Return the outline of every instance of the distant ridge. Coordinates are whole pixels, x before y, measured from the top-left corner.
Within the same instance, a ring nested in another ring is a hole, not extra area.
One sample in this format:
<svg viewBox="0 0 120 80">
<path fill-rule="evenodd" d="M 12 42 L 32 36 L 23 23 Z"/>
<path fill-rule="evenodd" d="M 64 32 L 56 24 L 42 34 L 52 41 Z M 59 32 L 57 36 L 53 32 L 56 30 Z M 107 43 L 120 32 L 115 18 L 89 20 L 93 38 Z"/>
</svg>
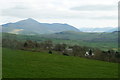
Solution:
<svg viewBox="0 0 120 80">
<path fill-rule="evenodd" d="M 32 34 L 30 35 L 35 34 L 46 34 L 59 32 L 66 31 L 72 31 L 79 32 L 80 30 L 72 26 L 67 24 L 55 23 L 51 24 L 47 23 L 41 23 L 31 18 L 27 18 L 29 19 L 22 20 L 14 23 L 10 23 L 4 24 L 2 26 L 2 32 L 4 32 L 16 34 Z"/>
<path fill-rule="evenodd" d="M 102 28 L 81 28 L 79 29 L 83 32 L 111 32 L 118 31 L 118 27 L 104 27 Z"/>
</svg>

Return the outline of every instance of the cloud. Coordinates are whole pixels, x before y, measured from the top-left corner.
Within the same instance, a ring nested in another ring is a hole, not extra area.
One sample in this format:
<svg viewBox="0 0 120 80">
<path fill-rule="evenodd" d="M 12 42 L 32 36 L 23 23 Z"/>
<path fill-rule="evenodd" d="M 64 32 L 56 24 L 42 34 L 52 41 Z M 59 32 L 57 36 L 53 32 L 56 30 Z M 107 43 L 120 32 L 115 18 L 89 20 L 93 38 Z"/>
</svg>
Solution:
<svg viewBox="0 0 120 80">
<path fill-rule="evenodd" d="M 82 11 L 108 11 L 117 10 L 117 6 L 109 5 L 83 5 L 85 6 L 72 7 L 71 10 Z"/>
<path fill-rule="evenodd" d="M 22 19 L 29 18 L 33 18 L 39 20 L 43 20 L 49 23 L 50 22 L 57 22 L 56 20 L 57 18 L 58 22 L 69 23 L 74 25 L 81 26 L 96 26 L 92 24 L 95 22 L 93 21 L 98 21 L 99 23 L 94 23 L 98 26 L 98 24 L 100 24 L 100 26 L 104 26 L 101 24 L 108 25 L 111 23 L 110 25 L 117 25 L 115 22 L 115 19 L 117 22 L 117 1 L 119 0 L 8 0 L 3 0 L 1 4 L 0 2 L 0 19 L 1 17 L 0 23 L 14 22 Z M 84 23 L 82 22 L 83 20 L 84 22 Z M 107 22 L 108 20 L 108 23 Z"/>
<path fill-rule="evenodd" d="M 84 19 L 113 19 L 114 15 L 113 18 L 111 15 L 113 15 L 117 13 L 113 13 L 116 9 L 117 8 L 112 5 L 99 5 L 101 4 L 97 5 L 90 5 L 90 2 L 85 4 L 89 4 L 89 5 L 83 6 L 84 5 L 81 4 L 83 3 L 85 3 L 85 2 L 86 1 L 76 0 L 77 1 L 71 0 L 63 0 L 59 1 L 53 0 L 46 1 L 48 0 L 43 1 L 45 0 L 26 0 L 23 2 L 18 2 L 12 7 L 4 9 L 1 12 L 2 16 L 8 16 L 20 18 L 28 18 L 30 17 L 44 19 L 44 18 L 49 19 L 51 18 L 52 19 L 56 18 L 61 19 L 79 19 L 77 18 Z M 94 13 L 91 11 L 102 11 L 100 12 L 94 12 Z M 77 5 L 79 5 L 82 5 L 81 7 Z M 85 0 L 88 1 L 90 0 Z M 110 11 L 112 12 L 108 12 L 109 11 Z M 104 17 L 107 16 L 109 17 Z M 76 7 L 76 6 L 78 6 L 78 7 Z M 104 13 L 105 11 L 105 15 Z M 107 14 L 111 14 L 109 15 Z M 95 2 L 97 1 L 98 2 L 97 0 Z"/>
<path fill-rule="evenodd" d="M 103 20 L 117 20 L 118 18 L 118 16 L 102 16 L 100 17 L 94 17 L 91 19 Z"/>
<path fill-rule="evenodd" d="M 2 15 L 5 16 L 9 16 L 21 18 L 33 18 L 48 19 L 55 19 L 53 18 L 60 19 L 117 19 L 116 17 L 118 16 L 113 13 L 111 12 L 113 11 L 105 13 L 103 12 L 94 12 L 94 13 L 90 11 L 84 12 L 77 12 L 71 11 L 65 10 L 67 11 L 62 10 L 49 8 L 50 9 L 46 8 L 45 9 L 43 8 L 44 9 L 39 8 L 35 8 L 28 6 L 20 5 L 18 7 L 18 5 L 12 8 L 5 9 L 2 11 Z M 108 14 L 109 13 L 111 14 Z"/>
</svg>

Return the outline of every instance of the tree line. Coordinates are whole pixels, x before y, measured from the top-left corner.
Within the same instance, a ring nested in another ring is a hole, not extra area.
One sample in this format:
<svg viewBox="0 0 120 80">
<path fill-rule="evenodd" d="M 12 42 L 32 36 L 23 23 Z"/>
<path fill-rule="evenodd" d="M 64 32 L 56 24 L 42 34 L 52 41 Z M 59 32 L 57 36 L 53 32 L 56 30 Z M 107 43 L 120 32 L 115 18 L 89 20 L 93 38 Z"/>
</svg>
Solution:
<svg viewBox="0 0 120 80">
<path fill-rule="evenodd" d="M 61 43 L 62 44 L 58 43 L 60 44 L 54 44 L 51 40 L 47 40 L 42 42 L 32 41 L 33 40 L 20 41 L 12 39 L 4 39 L 6 38 L 2 39 L 2 47 L 10 48 L 14 49 L 18 49 L 31 51 L 38 52 L 43 51 L 47 51 L 51 53 L 54 51 L 55 51 L 62 55 L 73 56 L 77 56 L 86 58 L 99 60 L 111 62 L 115 62 L 120 63 L 120 52 L 112 50 L 104 51 L 97 48 L 93 48 L 84 46 L 74 45 L 72 46 L 67 44 Z M 85 56 L 86 50 L 87 52 L 90 48 L 94 54 L 93 56 Z"/>
</svg>

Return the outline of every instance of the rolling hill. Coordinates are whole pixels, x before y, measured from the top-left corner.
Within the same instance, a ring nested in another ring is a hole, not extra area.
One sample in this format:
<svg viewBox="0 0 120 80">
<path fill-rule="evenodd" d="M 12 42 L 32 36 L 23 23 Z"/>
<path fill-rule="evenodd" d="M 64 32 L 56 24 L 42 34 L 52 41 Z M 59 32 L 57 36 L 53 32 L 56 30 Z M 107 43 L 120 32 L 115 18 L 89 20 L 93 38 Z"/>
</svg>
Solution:
<svg viewBox="0 0 120 80">
<path fill-rule="evenodd" d="M 32 40 L 34 41 L 41 42 L 46 40 L 50 40 L 54 43 L 64 43 L 70 45 L 75 45 L 86 46 L 99 48 L 105 50 L 112 49 L 116 49 L 114 50 L 118 49 L 118 32 L 106 33 L 93 33 L 77 32 L 72 32 L 69 31 L 65 32 L 61 32 L 52 34 L 48 34 L 34 35 L 20 35 L 5 33 L 1 34 L 3 35 L 2 38 L 5 39 L 12 39 L 20 41 Z"/>
<path fill-rule="evenodd" d="M 118 41 L 118 31 L 109 33 L 93 33 L 79 32 L 67 31 L 63 31 L 65 32 L 61 32 L 52 34 L 45 34 L 41 35 L 42 37 L 51 38 L 63 39 L 70 40 L 80 40 L 90 42 L 113 42 L 113 43 Z"/>
<path fill-rule="evenodd" d="M 3 78 L 118 78 L 118 64 L 116 63 L 111 63 L 102 61 L 92 60 L 77 57 L 67 56 L 59 55 L 54 52 L 53 54 L 49 54 L 46 52 L 32 52 L 19 50 L 15 50 L 4 48 L 3 49 L 3 71 L 2 69 L 3 74 Z"/>
<path fill-rule="evenodd" d="M 10 23 L 2 25 L 2 31 L 5 32 L 17 34 L 27 34 L 31 35 L 35 34 L 33 35 L 38 34 L 42 34 L 53 33 L 65 31 L 74 31 L 78 32 L 80 31 L 76 28 L 70 25 L 66 24 L 55 23 L 51 24 L 45 23 L 41 23 L 33 19 L 29 18 L 28 19 L 16 22 L 17 23 Z"/>
</svg>

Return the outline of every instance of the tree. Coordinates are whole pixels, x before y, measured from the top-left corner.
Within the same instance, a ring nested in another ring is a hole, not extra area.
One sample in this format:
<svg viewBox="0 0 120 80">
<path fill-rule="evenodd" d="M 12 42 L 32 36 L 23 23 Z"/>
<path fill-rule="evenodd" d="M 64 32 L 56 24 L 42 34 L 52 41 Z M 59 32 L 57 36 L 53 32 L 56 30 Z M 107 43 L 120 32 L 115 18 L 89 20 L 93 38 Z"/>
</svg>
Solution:
<svg viewBox="0 0 120 80">
<path fill-rule="evenodd" d="M 28 47 L 28 43 L 26 41 L 24 44 L 24 47 Z"/>
<path fill-rule="evenodd" d="M 56 44 L 54 48 L 56 51 L 64 51 L 66 49 L 67 45 L 65 44 Z"/>
</svg>

